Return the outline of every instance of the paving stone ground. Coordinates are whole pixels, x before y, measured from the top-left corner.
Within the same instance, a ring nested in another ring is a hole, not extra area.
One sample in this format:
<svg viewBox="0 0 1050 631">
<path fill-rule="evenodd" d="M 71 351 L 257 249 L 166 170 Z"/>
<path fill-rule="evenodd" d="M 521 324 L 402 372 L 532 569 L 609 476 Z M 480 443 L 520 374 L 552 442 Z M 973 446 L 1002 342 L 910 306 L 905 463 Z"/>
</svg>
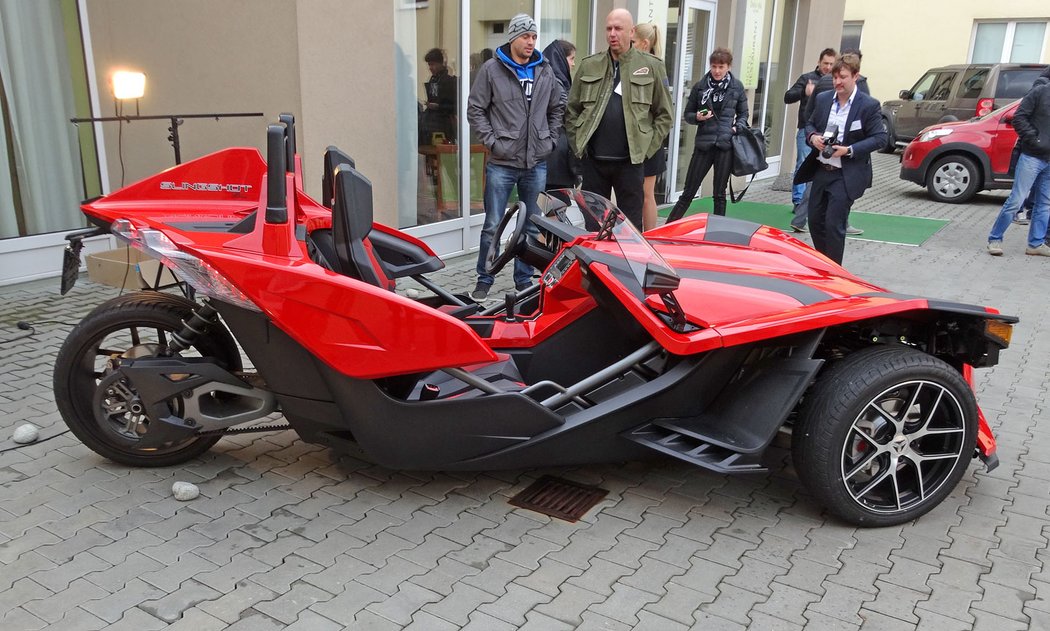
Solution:
<svg viewBox="0 0 1050 631">
<path fill-rule="evenodd" d="M 726 477 L 667 461 L 556 469 L 470 473 L 394 472 L 297 439 L 291 432 L 226 437 L 205 455 L 180 467 L 135 469 L 106 462 L 66 433 L 54 405 L 50 377 L 58 346 L 77 318 L 117 291 L 82 281 L 70 296 L 59 298 L 56 281 L 0 288 L 0 340 L 18 337 L 17 320 L 33 321 L 37 334 L 0 346 L 0 629 L 388 629 L 932 629 L 1050 629 L 1050 574 L 1045 567 L 1050 529 L 1050 332 L 1046 316 L 1050 261 L 1023 255 L 1024 233 L 1014 226 L 1006 236 L 1003 258 L 984 254 L 986 234 L 1005 194 L 985 193 L 966 206 L 931 203 L 921 188 L 897 179 L 897 156 L 876 156 L 876 184 L 855 209 L 949 219 L 950 223 L 920 248 L 849 240 L 846 268 L 893 291 L 995 306 L 1022 319 L 998 367 L 976 372 L 977 397 L 998 438 L 1000 467 L 989 474 L 976 462 L 944 504 L 914 523 L 883 529 L 854 529 L 823 514 L 786 464 L 760 477 Z M 604 487 L 610 495 L 575 525 L 512 507 L 505 500 L 546 472 Z M 460 289 L 473 286 L 473 259 L 452 260 L 438 281 Z M 45 441 L 18 449 L 8 437 L 23 422 L 38 424 Z M 170 497 L 176 479 L 200 485 L 201 498 L 183 504 Z M 785 203 L 790 196 L 765 182 L 751 187 L 750 199 Z"/>
</svg>

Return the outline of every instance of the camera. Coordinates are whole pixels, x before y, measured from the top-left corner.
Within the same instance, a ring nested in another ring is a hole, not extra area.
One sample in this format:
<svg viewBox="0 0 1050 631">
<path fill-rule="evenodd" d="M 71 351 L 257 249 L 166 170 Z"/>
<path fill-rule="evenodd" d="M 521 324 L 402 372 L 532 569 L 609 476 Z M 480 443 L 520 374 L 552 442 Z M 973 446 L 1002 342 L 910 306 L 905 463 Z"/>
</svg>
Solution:
<svg viewBox="0 0 1050 631">
<path fill-rule="evenodd" d="M 838 125 L 832 125 L 824 131 L 821 137 L 825 146 L 821 153 L 821 156 L 826 159 L 830 159 L 834 152 L 833 143 L 837 140 L 838 132 Z"/>
</svg>

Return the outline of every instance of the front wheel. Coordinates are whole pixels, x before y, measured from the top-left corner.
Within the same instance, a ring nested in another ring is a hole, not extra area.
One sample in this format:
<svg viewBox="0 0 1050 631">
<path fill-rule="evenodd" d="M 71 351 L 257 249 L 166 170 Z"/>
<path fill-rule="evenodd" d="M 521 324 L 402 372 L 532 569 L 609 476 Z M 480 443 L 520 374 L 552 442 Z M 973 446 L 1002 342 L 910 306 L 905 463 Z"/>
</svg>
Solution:
<svg viewBox="0 0 1050 631">
<path fill-rule="evenodd" d="M 901 347 L 880 347 L 860 351 L 829 368 L 808 392 L 792 436 L 793 460 L 800 479 L 830 513 L 858 526 L 889 526 L 915 519 L 940 503 L 956 487 L 974 453 L 977 430 L 977 406 L 972 390 L 955 369 L 941 360 L 913 349 Z"/>
<path fill-rule="evenodd" d="M 161 447 L 141 448 L 138 443 L 149 428 L 149 420 L 141 413 L 136 413 L 137 394 L 129 384 L 112 382 L 117 374 L 106 371 L 109 358 L 116 357 L 128 359 L 156 356 L 165 350 L 172 334 L 181 330 L 197 305 L 192 301 L 173 295 L 154 292 L 142 292 L 117 297 L 98 306 L 72 330 L 58 353 L 53 378 L 56 404 L 66 425 L 89 448 L 108 459 L 127 465 L 157 467 L 182 463 L 202 454 L 218 441 L 219 436 L 195 437 Z M 232 337 L 220 323 L 205 332 L 182 356 L 214 357 L 229 370 L 239 370 L 241 366 L 240 354 Z M 113 393 L 96 399 L 96 391 L 103 382 Z M 176 415 L 180 412 L 181 400 L 173 400 L 168 404 Z"/>
<path fill-rule="evenodd" d="M 927 187 L 930 197 L 936 201 L 948 203 L 965 203 L 971 200 L 977 193 L 980 182 L 980 173 L 978 167 L 971 158 L 961 155 L 948 155 L 936 160 L 930 168 L 927 174 Z"/>
</svg>

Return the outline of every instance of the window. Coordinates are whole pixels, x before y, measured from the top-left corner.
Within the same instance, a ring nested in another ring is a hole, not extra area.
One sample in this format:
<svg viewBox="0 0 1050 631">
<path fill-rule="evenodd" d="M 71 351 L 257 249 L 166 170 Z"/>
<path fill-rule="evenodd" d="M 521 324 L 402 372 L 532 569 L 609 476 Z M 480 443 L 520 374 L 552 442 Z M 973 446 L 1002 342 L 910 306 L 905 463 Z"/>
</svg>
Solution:
<svg viewBox="0 0 1050 631">
<path fill-rule="evenodd" d="M 862 20 L 855 22 L 844 22 L 839 51 L 860 50 L 861 39 L 863 24 Z"/>
<path fill-rule="evenodd" d="M 1041 75 L 1043 69 L 1036 67 L 1007 70 L 1001 71 L 994 96 L 997 99 L 1018 99 L 1023 97 L 1031 88 L 1036 79 Z"/>
<path fill-rule="evenodd" d="M 987 66 L 982 68 L 971 68 L 966 71 L 963 78 L 962 89 L 960 93 L 960 98 L 979 98 L 982 90 L 987 81 L 990 70 Z"/>
<path fill-rule="evenodd" d="M 1042 57 L 1047 24 L 1047 21 L 1010 21 L 1008 22 L 975 22 L 970 53 L 970 63 L 998 63 L 1002 62 L 1023 63 L 1038 63 Z"/>
<path fill-rule="evenodd" d="M 925 99 L 927 94 L 937 78 L 937 73 L 926 73 L 915 85 L 912 89 L 912 99 L 917 101 Z"/>
<path fill-rule="evenodd" d="M 949 96 L 952 85 L 957 73 L 939 73 L 926 99 L 931 100 L 946 100 Z"/>
<path fill-rule="evenodd" d="M 587 50 L 587 35 L 591 21 L 589 0 L 468 0 L 437 2 L 402 0 L 395 11 L 395 49 L 397 91 L 399 228 L 405 228 L 426 225 L 483 213 L 484 176 L 487 153 L 471 132 L 465 118 L 466 109 L 465 96 L 482 64 L 494 55 L 494 50 L 507 43 L 507 26 L 510 18 L 519 12 L 541 17 L 538 50 L 557 38 L 573 39 L 583 52 Z M 460 192 L 460 167 L 465 156 L 469 166 L 468 191 Z"/>
<path fill-rule="evenodd" d="M 0 3 L 0 79 L 0 239 L 63 231 L 84 226 L 84 219 L 78 208 L 80 200 L 100 193 L 99 165 L 96 158 L 94 132 L 90 126 L 72 127 L 69 118 L 91 116 L 87 80 L 76 4 L 75 0 L 63 0 L 56 2 Z"/>
</svg>

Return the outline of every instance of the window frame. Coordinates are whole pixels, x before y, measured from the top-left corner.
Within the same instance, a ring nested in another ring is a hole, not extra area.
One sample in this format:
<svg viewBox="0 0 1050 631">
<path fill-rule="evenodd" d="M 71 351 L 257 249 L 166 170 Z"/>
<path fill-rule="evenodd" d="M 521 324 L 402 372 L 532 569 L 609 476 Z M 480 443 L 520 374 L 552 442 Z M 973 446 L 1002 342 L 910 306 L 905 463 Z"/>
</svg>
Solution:
<svg viewBox="0 0 1050 631">
<path fill-rule="evenodd" d="M 974 20 L 972 28 L 967 59 L 967 63 L 971 64 L 978 63 L 1040 63 L 1046 53 L 1047 39 L 1047 34 L 1050 30 L 1050 20 L 1037 18 L 1027 19 L 1006 20 L 998 19 L 986 19 Z M 1011 62 L 1010 57 L 1013 46 L 1017 25 L 1028 23 L 1044 24 L 1044 33 L 1039 52 L 1035 61 L 1027 62 Z M 973 56 L 977 41 L 976 37 L 979 27 L 985 24 L 1006 24 L 1006 30 L 999 59 L 995 61 L 974 62 Z"/>
</svg>

